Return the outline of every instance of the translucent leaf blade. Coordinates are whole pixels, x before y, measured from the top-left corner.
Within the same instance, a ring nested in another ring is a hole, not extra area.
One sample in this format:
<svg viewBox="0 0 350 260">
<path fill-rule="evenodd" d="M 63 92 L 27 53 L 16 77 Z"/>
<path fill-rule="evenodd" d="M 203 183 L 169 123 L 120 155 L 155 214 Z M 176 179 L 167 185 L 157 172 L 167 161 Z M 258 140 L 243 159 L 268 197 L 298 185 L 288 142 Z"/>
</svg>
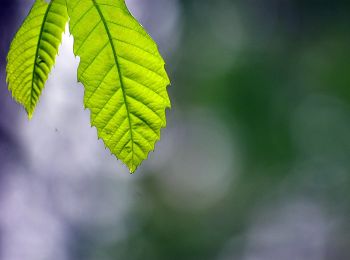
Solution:
<svg viewBox="0 0 350 260">
<path fill-rule="evenodd" d="M 171 106 L 166 88 L 170 82 L 164 67 L 164 62 L 159 52 L 156 44 L 139 23 L 130 14 L 123 0 L 69 0 L 68 5 L 68 11 L 70 18 L 70 31 L 74 38 L 74 54 L 80 57 L 80 63 L 78 71 L 78 79 L 85 86 L 84 105 L 91 110 L 91 122 L 97 129 L 99 137 L 103 139 L 105 144 L 116 157 L 122 160 L 129 168 L 132 173 L 154 148 L 156 141 L 159 140 L 161 128 L 166 127 L 166 120 L 165 109 Z"/>
<path fill-rule="evenodd" d="M 29 14 L 25 20 L 11 43 L 10 50 L 7 57 L 7 77 L 8 87 L 16 101 L 23 105 L 28 114 L 29 118 L 31 118 L 44 86 L 55 60 L 61 40 L 68 18 L 67 10 L 65 0 L 52 0 L 49 4 L 42 0 L 36 0 Z"/>
</svg>

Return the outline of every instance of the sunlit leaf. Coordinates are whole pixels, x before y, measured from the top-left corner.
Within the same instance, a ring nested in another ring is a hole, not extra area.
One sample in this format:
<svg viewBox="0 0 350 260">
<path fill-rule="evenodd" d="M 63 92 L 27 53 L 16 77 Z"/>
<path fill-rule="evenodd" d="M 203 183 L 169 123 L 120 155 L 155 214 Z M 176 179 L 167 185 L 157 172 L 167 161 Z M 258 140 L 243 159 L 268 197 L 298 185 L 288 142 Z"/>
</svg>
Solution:
<svg viewBox="0 0 350 260">
<path fill-rule="evenodd" d="M 80 57 L 80 63 L 78 71 L 78 78 L 85 88 L 84 105 L 91 110 L 91 124 L 97 128 L 98 134 L 110 151 L 125 163 L 133 173 L 154 147 L 156 142 L 160 137 L 160 129 L 166 125 L 165 108 L 170 107 L 170 103 L 166 88 L 170 83 L 164 67 L 164 62 L 158 51 L 157 46 L 140 24 L 130 14 L 123 0 L 68 0 L 68 11 L 70 18 L 70 31 L 74 38 L 74 54 Z"/>
<path fill-rule="evenodd" d="M 65 0 L 52 0 L 49 4 L 42 0 L 36 0 L 28 16 L 17 33 L 11 45 L 9 53 L 7 58 L 8 62 L 7 67 L 7 80 L 9 89 L 12 93 L 14 99 L 24 106 L 28 114 L 29 118 L 31 118 L 52 67 L 54 65 L 55 59 L 68 18 L 66 4 Z"/>
</svg>

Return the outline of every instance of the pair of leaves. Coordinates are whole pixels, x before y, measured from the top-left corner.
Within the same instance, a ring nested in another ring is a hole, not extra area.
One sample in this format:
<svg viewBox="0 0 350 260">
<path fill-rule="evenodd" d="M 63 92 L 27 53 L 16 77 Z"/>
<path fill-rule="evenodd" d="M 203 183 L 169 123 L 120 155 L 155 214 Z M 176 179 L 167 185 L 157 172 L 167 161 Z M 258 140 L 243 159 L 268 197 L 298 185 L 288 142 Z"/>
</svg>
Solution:
<svg viewBox="0 0 350 260">
<path fill-rule="evenodd" d="M 8 56 L 7 81 L 14 98 L 24 106 L 31 118 L 58 51 L 65 25 L 69 18 L 70 32 L 74 38 L 74 54 L 80 57 L 80 64 L 78 70 L 78 79 L 85 87 L 84 101 L 85 107 L 91 110 L 91 124 L 97 128 L 98 135 L 113 154 L 127 165 L 132 173 L 154 148 L 155 143 L 160 137 L 160 131 L 166 124 L 165 109 L 170 107 L 170 102 L 166 89 L 170 82 L 164 67 L 164 62 L 158 51 L 156 44 L 139 23 L 132 17 L 125 4 L 124 0 L 52 0 L 49 4 L 42 0 L 37 0 L 13 41 Z"/>
</svg>

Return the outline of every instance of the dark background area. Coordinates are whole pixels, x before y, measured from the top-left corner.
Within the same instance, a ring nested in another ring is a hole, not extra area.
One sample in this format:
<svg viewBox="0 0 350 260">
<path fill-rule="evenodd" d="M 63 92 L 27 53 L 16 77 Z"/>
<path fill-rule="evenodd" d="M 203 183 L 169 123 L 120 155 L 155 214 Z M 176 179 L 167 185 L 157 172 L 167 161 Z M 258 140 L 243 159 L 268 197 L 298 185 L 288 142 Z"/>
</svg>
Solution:
<svg viewBox="0 0 350 260">
<path fill-rule="evenodd" d="M 105 150 L 88 125 L 88 112 L 82 109 L 82 86 L 77 86 L 74 69 L 62 70 L 71 63 L 62 59 L 52 75 L 37 112 L 38 118 L 28 122 L 24 110 L 12 100 L 5 81 L 6 55 L 11 41 L 33 1 L 1 0 L 0 5 L 0 255 L 0 260 L 29 259 L 73 259 L 168 259 L 319 260 L 350 260 L 350 137 L 350 51 L 350 1 L 308 1 L 276 0 L 257 1 L 161 0 L 127 1 L 133 12 L 156 40 L 166 61 L 172 84 L 169 90 L 174 107 L 168 113 L 168 127 L 162 133 L 162 140 L 148 160 L 135 175 L 128 175 L 127 170 Z M 45 107 L 53 100 L 58 100 L 53 112 Z M 53 77 L 56 71 L 61 77 Z"/>
</svg>

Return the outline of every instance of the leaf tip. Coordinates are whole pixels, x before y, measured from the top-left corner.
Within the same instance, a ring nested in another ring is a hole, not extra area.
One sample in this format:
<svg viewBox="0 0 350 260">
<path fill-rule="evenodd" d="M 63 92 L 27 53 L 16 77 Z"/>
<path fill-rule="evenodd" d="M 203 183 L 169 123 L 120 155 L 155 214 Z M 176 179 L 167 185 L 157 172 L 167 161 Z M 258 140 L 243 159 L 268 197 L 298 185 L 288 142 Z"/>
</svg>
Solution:
<svg viewBox="0 0 350 260">
<path fill-rule="evenodd" d="M 28 119 L 29 121 L 32 120 L 33 116 L 33 113 L 32 112 L 28 112 Z"/>
<path fill-rule="evenodd" d="M 128 165 L 129 170 L 130 174 L 134 174 L 137 168 L 138 167 L 133 164 L 130 165 Z"/>
</svg>

